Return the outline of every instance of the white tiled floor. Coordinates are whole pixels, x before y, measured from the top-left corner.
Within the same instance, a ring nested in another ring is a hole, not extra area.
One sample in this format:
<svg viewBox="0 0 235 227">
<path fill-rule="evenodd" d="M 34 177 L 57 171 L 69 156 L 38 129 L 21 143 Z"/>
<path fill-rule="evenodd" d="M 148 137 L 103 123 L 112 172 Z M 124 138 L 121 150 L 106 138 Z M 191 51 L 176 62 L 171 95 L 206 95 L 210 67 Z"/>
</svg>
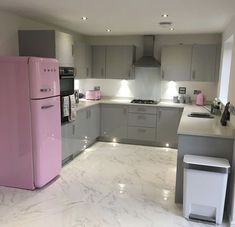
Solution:
<svg viewBox="0 0 235 227">
<path fill-rule="evenodd" d="M 176 150 L 163 148 L 107 143 L 103 143 L 99 142 L 87 150 L 62 169 L 61 176 L 54 183 L 41 190 L 33 192 L 29 191 L 0 187 L 0 226 L 3 227 L 181 227 L 201 227 L 208 225 L 196 223 L 186 221 L 182 216 L 182 208 L 174 203 L 174 191 L 176 167 Z"/>
</svg>

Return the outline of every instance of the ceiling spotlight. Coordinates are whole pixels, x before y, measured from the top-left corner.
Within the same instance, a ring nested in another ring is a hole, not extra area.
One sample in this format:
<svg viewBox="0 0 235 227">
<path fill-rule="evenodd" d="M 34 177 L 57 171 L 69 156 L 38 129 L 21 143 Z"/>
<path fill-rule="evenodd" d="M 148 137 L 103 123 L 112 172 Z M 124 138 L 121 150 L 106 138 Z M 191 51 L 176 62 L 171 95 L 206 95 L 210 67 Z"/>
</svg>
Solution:
<svg viewBox="0 0 235 227">
<path fill-rule="evenodd" d="M 172 31 L 176 30 L 175 29 L 171 27 L 169 30 Z"/>
<path fill-rule="evenodd" d="M 106 32 L 111 32 L 111 29 L 106 29 Z"/>
<path fill-rule="evenodd" d="M 82 19 L 84 21 L 85 21 L 89 18 L 84 16 L 83 16 Z"/>
<path fill-rule="evenodd" d="M 162 14 L 161 17 L 166 18 L 168 17 L 168 14 Z"/>
</svg>

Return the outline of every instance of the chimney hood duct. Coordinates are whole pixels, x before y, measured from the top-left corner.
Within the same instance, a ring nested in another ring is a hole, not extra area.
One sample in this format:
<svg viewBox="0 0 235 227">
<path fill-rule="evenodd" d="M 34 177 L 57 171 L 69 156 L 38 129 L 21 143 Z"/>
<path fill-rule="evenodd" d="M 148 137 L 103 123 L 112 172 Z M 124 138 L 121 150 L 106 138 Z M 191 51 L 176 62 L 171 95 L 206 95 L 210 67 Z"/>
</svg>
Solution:
<svg viewBox="0 0 235 227">
<path fill-rule="evenodd" d="M 155 37 L 152 35 L 148 35 L 144 36 L 144 45 L 143 56 L 133 64 L 135 65 L 133 66 L 138 67 L 160 67 L 161 65 L 159 61 L 155 59 L 154 54 L 154 45 Z"/>
</svg>

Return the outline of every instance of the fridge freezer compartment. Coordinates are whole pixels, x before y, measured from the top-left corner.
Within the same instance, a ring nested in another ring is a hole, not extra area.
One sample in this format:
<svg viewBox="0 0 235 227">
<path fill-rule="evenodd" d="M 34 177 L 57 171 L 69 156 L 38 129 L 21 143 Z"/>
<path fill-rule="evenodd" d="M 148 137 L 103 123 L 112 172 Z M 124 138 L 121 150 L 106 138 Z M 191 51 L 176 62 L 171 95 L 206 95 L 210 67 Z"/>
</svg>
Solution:
<svg viewBox="0 0 235 227">
<path fill-rule="evenodd" d="M 60 104 L 60 96 L 46 99 L 36 100 L 31 100 L 32 122 L 33 149 L 34 167 L 34 173 L 35 187 L 39 188 L 45 185 L 59 174 L 61 167 L 62 160 L 61 155 L 61 143 Z"/>
<path fill-rule="evenodd" d="M 33 99 L 38 99 L 57 96 L 60 95 L 59 76 L 59 65 L 57 60 L 56 59 L 36 58 L 30 58 L 29 61 L 29 66 L 30 94 L 30 98 Z"/>
</svg>

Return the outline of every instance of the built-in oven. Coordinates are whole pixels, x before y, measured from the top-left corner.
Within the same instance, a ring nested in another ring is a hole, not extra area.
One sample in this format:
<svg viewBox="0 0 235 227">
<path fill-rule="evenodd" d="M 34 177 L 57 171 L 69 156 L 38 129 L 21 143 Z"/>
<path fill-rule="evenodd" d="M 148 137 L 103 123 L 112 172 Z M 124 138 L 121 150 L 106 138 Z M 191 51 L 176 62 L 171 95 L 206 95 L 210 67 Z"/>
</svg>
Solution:
<svg viewBox="0 0 235 227">
<path fill-rule="evenodd" d="M 75 72 L 75 68 L 71 67 L 61 67 L 59 68 L 60 80 L 60 87 L 61 105 L 61 120 L 62 122 L 66 122 L 68 121 L 68 117 L 64 117 L 63 114 L 63 98 L 64 96 L 68 96 L 74 94 L 74 86 Z"/>
</svg>

